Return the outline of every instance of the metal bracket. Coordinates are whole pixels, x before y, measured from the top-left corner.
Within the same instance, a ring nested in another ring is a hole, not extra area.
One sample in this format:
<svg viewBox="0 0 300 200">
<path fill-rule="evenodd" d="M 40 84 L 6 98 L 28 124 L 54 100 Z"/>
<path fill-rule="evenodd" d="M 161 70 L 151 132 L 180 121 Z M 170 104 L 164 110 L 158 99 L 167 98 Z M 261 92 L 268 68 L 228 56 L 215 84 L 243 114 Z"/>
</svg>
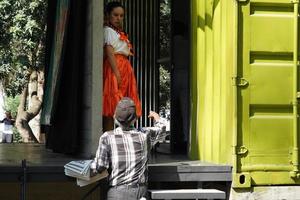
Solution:
<svg viewBox="0 0 300 200">
<path fill-rule="evenodd" d="M 238 2 L 247 2 L 249 0 L 235 0 Z"/>
<path fill-rule="evenodd" d="M 26 159 L 25 159 L 23 160 L 22 161 L 22 165 L 23 173 L 21 177 L 21 200 L 25 200 L 26 195 L 27 179 L 27 172 Z"/>
<path fill-rule="evenodd" d="M 241 147 L 237 147 L 237 154 L 242 155 L 247 153 L 248 151 L 248 149 L 244 146 L 239 146 Z"/>
<path fill-rule="evenodd" d="M 245 78 L 237 77 L 232 77 L 233 83 L 234 86 L 243 87 L 247 86 L 249 83 Z"/>
<path fill-rule="evenodd" d="M 251 176 L 249 172 L 245 172 L 241 173 L 233 173 L 232 186 L 234 188 L 250 188 L 251 186 L 251 180 L 252 180 Z"/>
</svg>

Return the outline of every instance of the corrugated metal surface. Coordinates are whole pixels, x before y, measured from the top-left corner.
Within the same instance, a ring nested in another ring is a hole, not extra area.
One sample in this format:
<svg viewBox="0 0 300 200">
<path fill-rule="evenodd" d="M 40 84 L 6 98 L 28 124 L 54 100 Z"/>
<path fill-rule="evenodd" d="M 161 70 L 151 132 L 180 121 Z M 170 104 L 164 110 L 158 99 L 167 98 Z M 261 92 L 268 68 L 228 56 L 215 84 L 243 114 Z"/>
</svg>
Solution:
<svg viewBox="0 0 300 200">
<path fill-rule="evenodd" d="M 204 1 L 192 0 L 191 11 L 191 17 L 192 19 L 191 28 L 192 63 L 190 76 L 191 78 L 191 119 L 190 123 L 191 135 L 191 140 L 190 157 L 194 159 L 199 159 L 204 161 L 231 164 L 231 152 L 233 125 L 233 104 L 232 83 L 231 79 L 232 75 L 232 67 L 234 66 L 233 47 L 233 27 L 234 11 L 233 7 L 234 1 L 214 1 L 208 0 Z"/>
<path fill-rule="evenodd" d="M 125 31 L 129 34 L 129 38 L 133 44 L 135 56 L 131 58 L 137 80 L 140 100 L 141 98 L 143 112 L 142 117 L 139 121 L 139 126 L 149 126 L 150 123 L 147 117 L 150 110 L 154 110 L 158 111 L 158 90 L 159 86 L 158 67 L 156 61 L 158 57 L 158 24 L 159 2 L 158 0 L 122 0 L 120 1 L 125 7 Z"/>
<path fill-rule="evenodd" d="M 233 165 L 233 187 L 250 187 L 254 185 L 273 185 L 300 184 L 299 173 L 299 115 L 299 77 L 299 1 L 281 0 L 249 0 L 223 1 L 213 0 L 201 1 L 193 0 L 192 11 L 192 70 L 191 75 L 192 81 L 191 90 L 192 94 L 191 121 L 192 140 L 191 157 L 216 163 L 225 163 Z"/>
</svg>

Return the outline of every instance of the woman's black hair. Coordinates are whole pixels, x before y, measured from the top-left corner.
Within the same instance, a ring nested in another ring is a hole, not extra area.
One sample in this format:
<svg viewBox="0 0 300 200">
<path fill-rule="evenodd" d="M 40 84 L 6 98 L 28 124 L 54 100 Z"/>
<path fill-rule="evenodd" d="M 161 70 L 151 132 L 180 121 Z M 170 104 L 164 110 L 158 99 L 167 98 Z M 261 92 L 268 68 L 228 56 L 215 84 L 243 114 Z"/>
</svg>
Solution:
<svg viewBox="0 0 300 200">
<path fill-rule="evenodd" d="M 124 6 L 119 2 L 117 1 L 113 1 L 108 3 L 107 3 L 105 7 L 105 14 L 110 14 L 114 8 L 120 7 L 124 9 L 122 10 L 125 10 Z"/>
</svg>

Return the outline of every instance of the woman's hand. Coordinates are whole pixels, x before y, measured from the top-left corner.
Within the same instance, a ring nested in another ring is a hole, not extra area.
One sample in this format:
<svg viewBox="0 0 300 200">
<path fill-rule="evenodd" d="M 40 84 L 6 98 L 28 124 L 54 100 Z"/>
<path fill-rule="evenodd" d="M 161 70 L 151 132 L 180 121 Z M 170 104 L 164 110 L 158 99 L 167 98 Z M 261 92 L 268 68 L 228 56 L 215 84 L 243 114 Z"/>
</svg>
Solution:
<svg viewBox="0 0 300 200">
<path fill-rule="evenodd" d="M 119 89 L 120 87 L 122 82 L 121 77 L 119 72 L 118 71 L 115 75 L 117 80 L 118 86 Z"/>
<path fill-rule="evenodd" d="M 117 66 L 117 62 L 115 56 L 114 50 L 112 46 L 108 45 L 107 44 L 104 48 L 104 51 L 107 56 L 111 66 L 113 72 L 117 80 L 118 86 L 120 88 L 122 80 L 121 81 L 121 76 Z"/>
</svg>

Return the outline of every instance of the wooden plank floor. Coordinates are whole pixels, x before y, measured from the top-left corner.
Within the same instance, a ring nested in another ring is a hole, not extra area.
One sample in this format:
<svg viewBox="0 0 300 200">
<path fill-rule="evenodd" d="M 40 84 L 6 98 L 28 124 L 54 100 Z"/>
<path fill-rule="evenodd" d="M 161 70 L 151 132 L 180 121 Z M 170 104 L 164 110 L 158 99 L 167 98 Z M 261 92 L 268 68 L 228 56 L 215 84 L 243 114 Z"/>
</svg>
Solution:
<svg viewBox="0 0 300 200">
<path fill-rule="evenodd" d="M 27 164 L 31 166 L 60 166 L 74 159 L 74 157 L 62 154 L 57 153 L 53 153 L 52 150 L 45 149 L 45 145 L 41 144 L 11 144 L 1 143 L 0 146 L 0 162 L 1 166 L 20 166 L 23 159 L 27 159 Z"/>
<path fill-rule="evenodd" d="M 28 176 L 28 181 L 73 181 L 69 178 L 64 175 L 64 170 L 63 165 L 72 160 L 79 159 L 74 157 L 69 156 L 62 154 L 54 153 L 50 150 L 47 150 L 43 144 L 10 144 L 0 143 L 0 182 L 4 182 L 7 181 L 12 182 L 19 181 L 24 171 L 22 167 L 22 160 L 26 159 L 26 172 Z"/>
<path fill-rule="evenodd" d="M 58 153 L 54 153 L 50 150 L 47 150 L 43 144 L 6 144 L 0 143 L 0 182 L 15 181 L 19 181 L 24 169 L 21 166 L 22 160 L 26 159 L 27 166 L 26 171 L 29 181 L 73 181 L 75 180 L 64 175 L 64 170 L 63 166 L 67 163 L 72 160 L 85 159 L 81 157 L 74 157 Z M 157 181 L 193 181 L 202 180 L 202 181 L 214 179 L 217 181 L 231 181 L 231 166 L 225 165 L 219 165 L 197 161 L 190 161 L 186 155 L 173 155 L 168 152 L 164 152 L 162 153 L 154 153 L 151 157 L 149 164 L 149 180 L 154 182 Z M 158 150 L 162 150 L 167 146 L 163 146 Z"/>
</svg>

